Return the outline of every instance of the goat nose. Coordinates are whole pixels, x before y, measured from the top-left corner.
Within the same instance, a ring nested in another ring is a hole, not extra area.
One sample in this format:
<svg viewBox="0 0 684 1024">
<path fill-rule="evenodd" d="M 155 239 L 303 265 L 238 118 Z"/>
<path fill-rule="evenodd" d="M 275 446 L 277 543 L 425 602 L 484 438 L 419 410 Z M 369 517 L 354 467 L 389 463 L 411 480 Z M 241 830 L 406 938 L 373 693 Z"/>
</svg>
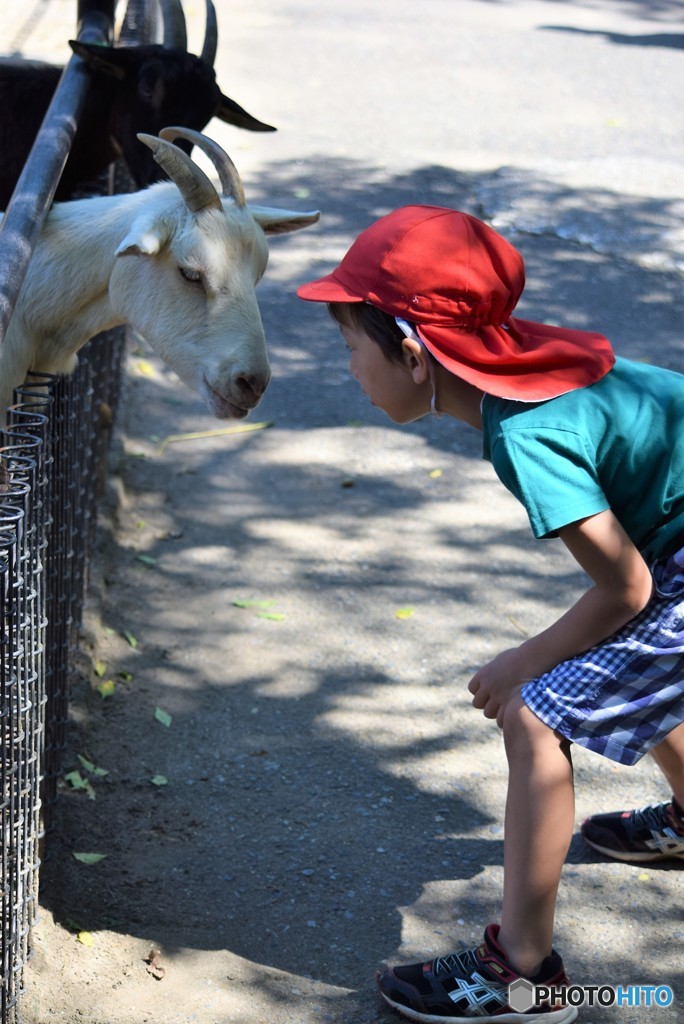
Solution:
<svg viewBox="0 0 684 1024">
<path fill-rule="evenodd" d="M 256 403 L 261 397 L 266 389 L 269 380 L 268 375 L 260 375 L 238 374 L 235 379 L 235 383 L 243 399 L 251 405 Z"/>
</svg>

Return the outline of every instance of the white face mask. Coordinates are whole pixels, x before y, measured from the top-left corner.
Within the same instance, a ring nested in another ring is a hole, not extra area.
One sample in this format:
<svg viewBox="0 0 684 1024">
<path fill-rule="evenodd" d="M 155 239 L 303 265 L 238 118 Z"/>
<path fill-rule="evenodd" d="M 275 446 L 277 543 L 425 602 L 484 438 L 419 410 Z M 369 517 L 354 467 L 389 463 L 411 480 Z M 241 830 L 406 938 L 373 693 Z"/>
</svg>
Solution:
<svg viewBox="0 0 684 1024">
<path fill-rule="evenodd" d="M 430 380 L 432 388 L 431 409 L 431 413 L 438 418 L 443 414 L 437 410 L 436 403 L 436 382 L 434 376 L 434 361 L 431 354 L 420 337 L 407 321 L 399 317 L 395 317 L 395 321 L 405 336 L 419 343 L 427 355 Z"/>
</svg>

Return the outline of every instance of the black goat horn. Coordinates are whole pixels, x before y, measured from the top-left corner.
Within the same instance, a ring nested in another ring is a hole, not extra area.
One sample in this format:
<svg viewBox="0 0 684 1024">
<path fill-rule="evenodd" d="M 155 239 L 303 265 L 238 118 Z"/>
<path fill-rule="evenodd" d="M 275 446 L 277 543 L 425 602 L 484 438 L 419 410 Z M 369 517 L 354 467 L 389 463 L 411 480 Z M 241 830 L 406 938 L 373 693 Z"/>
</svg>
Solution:
<svg viewBox="0 0 684 1024">
<path fill-rule="evenodd" d="M 173 48 L 187 51 L 187 28 L 181 0 L 158 0 L 162 12 L 163 22 L 163 46 L 169 49 Z"/>
<path fill-rule="evenodd" d="M 275 127 L 260 121 L 250 114 L 232 99 L 221 94 L 218 108 L 214 111 L 214 116 L 223 121 L 244 129 L 257 132 L 265 132 L 276 131 Z"/>
<path fill-rule="evenodd" d="M 222 187 L 223 195 L 233 198 L 238 208 L 244 208 L 246 204 L 244 189 L 238 172 L 232 160 L 218 144 L 206 136 L 192 129 L 181 127 L 165 127 L 159 133 L 160 139 L 171 141 L 176 138 L 182 138 L 197 146 L 207 155 L 214 165 Z"/>
<path fill-rule="evenodd" d="M 206 4 L 206 12 L 205 35 L 201 54 L 201 58 L 213 69 L 217 52 L 218 38 L 218 27 L 216 11 L 212 0 L 205 0 Z"/>
<path fill-rule="evenodd" d="M 137 138 L 151 149 L 154 159 L 166 172 L 178 188 L 190 212 L 197 213 L 208 208 L 222 209 L 221 200 L 210 179 L 192 160 L 186 153 L 165 139 L 139 132 Z"/>
</svg>

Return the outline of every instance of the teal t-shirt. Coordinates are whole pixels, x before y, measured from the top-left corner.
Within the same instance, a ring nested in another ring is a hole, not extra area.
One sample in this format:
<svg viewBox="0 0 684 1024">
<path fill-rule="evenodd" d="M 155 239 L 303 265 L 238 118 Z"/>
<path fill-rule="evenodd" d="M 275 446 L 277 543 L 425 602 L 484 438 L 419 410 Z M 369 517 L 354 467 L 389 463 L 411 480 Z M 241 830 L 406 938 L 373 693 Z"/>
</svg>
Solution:
<svg viewBox="0 0 684 1024">
<path fill-rule="evenodd" d="M 684 544 L 684 374 L 619 358 L 611 371 L 595 384 L 543 402 L 529 404 L 485 395 L 483 402 L 483 457 L 491 462 L 498 477 L 526 509 L 535 538 L 554 537 L 561 527 L 610 508 L 647 561 L 670 553 L 679 538 Z"/>
</svg>

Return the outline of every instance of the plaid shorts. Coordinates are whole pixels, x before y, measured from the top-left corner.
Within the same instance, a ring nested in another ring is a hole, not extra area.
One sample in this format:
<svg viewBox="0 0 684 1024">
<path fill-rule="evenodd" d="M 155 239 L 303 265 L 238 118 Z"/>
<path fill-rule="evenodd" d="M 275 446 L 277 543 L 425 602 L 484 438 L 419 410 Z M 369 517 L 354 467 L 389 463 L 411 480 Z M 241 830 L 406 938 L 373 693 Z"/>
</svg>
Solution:
<svg viewBox="0 0 684 1024">
<path fill-rule="evenodd" d="M 652 567 L 656 593 L 644 610 L 617 633 L 574 658 L 563 662 L 523 687 L 521 693 L 526 704 L 541 720 L 570 741 L 626 765 L 634 764 L 673 729 L 684 721 L 684 552 L 684 548 L 669 557 L 658 561 Z"/>
</svg>

